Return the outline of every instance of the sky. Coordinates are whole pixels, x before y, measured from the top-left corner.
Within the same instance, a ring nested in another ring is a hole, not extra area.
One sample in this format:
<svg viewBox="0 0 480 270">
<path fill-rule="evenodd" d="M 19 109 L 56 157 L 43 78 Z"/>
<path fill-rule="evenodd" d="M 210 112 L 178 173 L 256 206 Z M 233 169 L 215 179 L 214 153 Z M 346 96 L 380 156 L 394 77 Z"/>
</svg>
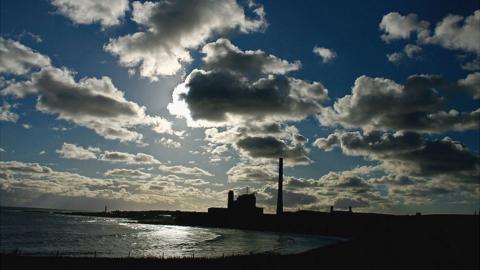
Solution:
<svg viewBox="0 0 480 270">
<path fill-rule="evenodd" d="M 331 205 L 341 209 L 352 206 L 355 211 L 401 214 L 424 213 L 471 213 L 480 208 L 480 9 L 478 1 L 407 1 L 219 1 L 209 0 L 149 1 L 3 0 L 0 9 L 0 205 L 88 210 L 117 209 L 132 210 L 157 209 L 206 211 L 208 207 L 226 207 L 228 189 L 237 193 L 256 192 L 257 204 L 269 212 L 275 212 L 278 157 L 284 157 L 284 209 L 327 211 Z"/>
</svg>

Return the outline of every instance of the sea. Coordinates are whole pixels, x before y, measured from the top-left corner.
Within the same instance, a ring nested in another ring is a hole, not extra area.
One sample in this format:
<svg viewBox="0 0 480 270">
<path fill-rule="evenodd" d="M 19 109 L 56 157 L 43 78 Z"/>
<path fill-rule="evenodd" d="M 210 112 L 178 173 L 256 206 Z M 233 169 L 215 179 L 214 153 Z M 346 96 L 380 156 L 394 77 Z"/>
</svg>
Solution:
<svg viewBox="0 0 480 270">
<path fill-rule="evenodd" d="M 62 210 L 30 208 L 0 207 L 0 252 L 5 254 L 14 253 L 29 255 L 90 257 L 88 256 L 105 257 L 213 257 L 264 253 L 287 254 L 294 254 L 335 243 L 341 240 L 336 238 L 308 235 L 219 228 L 210 228 L 183 226 L 141 224 L 129 219 L 77 216 L 61 214 Z"/>
</svg>

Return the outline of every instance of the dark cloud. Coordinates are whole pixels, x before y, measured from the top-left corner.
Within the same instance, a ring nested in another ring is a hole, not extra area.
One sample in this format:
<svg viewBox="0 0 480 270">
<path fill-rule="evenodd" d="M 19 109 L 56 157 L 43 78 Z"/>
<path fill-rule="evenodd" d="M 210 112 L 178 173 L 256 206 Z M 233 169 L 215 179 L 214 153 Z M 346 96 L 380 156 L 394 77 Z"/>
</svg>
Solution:
<svg viewBox="0 0 480 270">
<path fill-rule="evenodd" d="M 254 158 L 275 158 L 283 157 L 289 161 L 289 162 L 309 164 L 311 161 L 308 156 L 308 152 L 304 147 L 300 145 L 293 147 L 288 147 L 283 141 L 279 140 L 274 137 L 269 136 L 267 137 L 247 137 L 239 140 L 236 144 L 239 149 L 246 152 L 250 156 Z"/>
<path fill-rule="evenodd" d="M 452 194 L 462 190 L 457 186 L 447 186 L 440 183 L 436 183 L 433 185 L 411 185 L 399 187 L 392 187 L 389 191 L 393 197 L 399 197 L 403 199 L 410 200 L 414 202 L 417 201 L 426 201 L 433 200 L 435 197 L 440 196 Z"/>
<path fill-rule="evenodd" d="M 396 185 L 401 186 L 407 186 L 417 184 L 424 182 L 426 181 L 420 178 L 415 178 L 403 175 L 386 175 L 379 178 L 373 180 L 373 182 L 380 184 Z"/>
<path fill-rule="evenodd" d="M 337 182 L 336 186 L 341 187 L 351 187 L 355 188 L 362 187 L 366 187 L 367 185 L 364 179 L 361 178 L 356 176 L 352 176 L 350 177 L 346 177 L 342 178 L 342 181 Z"/>
<path fill-rule="evenodd" d="M 228 120 L 229 116 L 255 119 L 261 121 L 267 119 L 280 119 L 299 120 L 320 111 L 320 103 L 327 99 L 327 93 L 324 87 L 318 83 L 310 83 L 282 76 L 272 76 L 253 82 L 249 82 L 237 74 L 225 70 L 221 71 L 210 71 L 194 70 L 187 78 L 185 85 L 190 91 L 180 94 L 179 98 L 187 104 L 193 120 L 203 120 L 224 122 Z"/>
<path fill-rule="evenodd" d="M 169 109 L 172 114 L 196 121 L 203 120 L 218 122 L 224 122 L 236 118 L 237 122 L 247 123 L 247 119 L 253 118 L 259 121 L 274 120 L 300 120 L 319 111 L 321 103 L 328 99 L 327 91 L 319 82 L 309 82 L 285 76 L 284 74 L 299 67 L 299 64 L 291 64 L 272 55 L 266 55 L 261 51 L 242 51 L 225 39 L 221 39 L 216 42 L 205 45 L 203 50 L 205 53 L 203 70 L 194 70 L 187 77 L 184 83 L 179 85 L 173 93 L 173 103 L 169 104 Z"/>
<path fill-rule="evenodd" d="M 406 151 L 412 151 L 423 147 L 425 142 L 423 136 L 417 133 L 412 132 L 385 133 L 377 131 L 362 134 L 359 132 L 336 132 L 331 134 L 326 138 L 319 138 L 313 143 L 318 147 L 325 150 L 330 150 L 334 147 L 341 146 L 343 151 L 347 154 L 352 155 L 365 155 L 371 153 L 378 155 L 388 155 Z"/>
<path fill-rule="evenodd" d="M 208 143 L 207 149 L 230 146 L 239 151 L 242 157 L 276 159 L 281 155 L 289 159 L 290 164 L 307 164 L 311 162 L 308 156 L 308 150 L 304 145 L 309 141 L 293 126 L 288 126 L 289 122 L 302 120 L 321 111 L 321 104 L 328 99 L 328 91 L 320 82 L 311 82 L 286 76 L 286 73 L 300 68 L 300 62 L 290 63 L 275 56 L 269 55 L 262 51 L 243 51 L 225 39 L 220 39 L 215 42 L 206 44 L 203 49 L 205 56 L 203 69 L 195 69 L 186 78 L 184 82 L 176 87 L 173 93 L 173 102 L 168 105 L 169 113 L 187 119 L 187 125 L 193 127 L 208 127 L 205 139 Z"/>
<path fill-rule="evenodd" d="M 446 103 L 445 97 L 441 96 L 438 90 L 451 91 L 464 91 L 471 92 L 475 85 L 473 78 L 469 79 L 461 84 L 450 83 L 438 76 L 424 75 L 416 75 L 408 78 L 405 85 L 400 85 L 389 79 L 375 78 L 364 76 L 357 78 L 353 87 L 351 95 L 347 95 L 337 100 L 333 106 L 324 108 L 319 116 L 320 122 L 325 125 L 341 125 L 347 128 L 361 128 L 365 130 L 405 130 L 425 132 L 442 132 L 448 130 L 455 130 L 460 131 L 480 128 L 480 110 L 469 112 L 459 112 L 455 110 L 445 111 Z"/>
<path fill-rule="evenodd" d="M 205 55 L 203 59 L 204 63 L 204 69 L 209 70 L 222 70 L 227 69 L 231 71 L 238 72 L 249 77 L 257 78 L 258 76 L 268 74 L 284 74 L 298 69 L 302 66 L 298 60 L 292 64 L 273 55 L 266 55 L 262 50 L 250 51 L 243 51 L 236 47 L 228 39 L 218 39 L 217 41 L 205 45 L 202 50 Z"/>
<path fill-rule="evenodd" d="M 478 183 L 480 164 L 480 157 L 468 150 L 465 146 L 458 142 L 454 141 L 447 137 L 440 140 L 430 140 L 425 137 L 413 132 L 398 132 L 393 134 L 389 133 L 374 132 L 362 134 L 358 132 L 337 132 L 326 138 L 320 138 L 313 144 L 322 149 L 330 149 L 335 146 L 339 146 L 345 154 L 355 156 L 363 156 L 369 159 L 382 162 L 383 166 L 386 170 L 394 173 L 400 175 L 432 177 L 449 177 L 453 180 L 464 182 Z"/>
<path fill-rule="evenodd" d="M 264 124 L 252 122 L 248 123 L 245 123 L 245 126 L 239 128 L 239 132 L 247 134 L 278 134 L 282 133 L 285 129 L 285 126 L 283 126 L 279 123 L 268 123 Z"/>
<path fill-rule="evenodd" d="M 181 68 L 182 64 L 191 62 L 192 60 L 189 50 L 195 49 L 213 36 L 234 30 L 246 33 L 254 31 L 261 31 L 266 27 L 265 14 L 262 7 L 252 3 L 249 7 L 255 18 L 249 18 L 245 13 L 244 8 L 234 0 L 209 0 L 200 2 L 187 0 L 178 1 L 140 2 L 133 2 L 132 20 L 139 25 L 142 31 L 112 39 L 104 46 L 105 50 L 119 57 L 119 61 L 122 65 L 133 68 L 138 67 L 140 75 L 155 80 L 160 76 L 173 75 Z"/>
<path fill-rule="evenodd" d="M 105 138 L 123 141 L 138 141 L 142 140 L 142 134 L 130 129 L 136 126 L 150 126 L 155 132 L 173 134 L 170 122 L 162 117 L 145 115 L 145 108 L 125 99 L 123 93 L 115 87 L 109 77 L 95 78 L 85 78 L 75 81 L 73 71 L 47 66 L 36 72 L 29 75 L 29 79 L 20 81 L 10 80 L 1 91 L 1 95 L 12 95 L 18 97 L 37 94 L 38 98 L 36 107 L 40 111 L 58 115 L 59 119 L 67 120 L 91 129 Z"/>
</svg>

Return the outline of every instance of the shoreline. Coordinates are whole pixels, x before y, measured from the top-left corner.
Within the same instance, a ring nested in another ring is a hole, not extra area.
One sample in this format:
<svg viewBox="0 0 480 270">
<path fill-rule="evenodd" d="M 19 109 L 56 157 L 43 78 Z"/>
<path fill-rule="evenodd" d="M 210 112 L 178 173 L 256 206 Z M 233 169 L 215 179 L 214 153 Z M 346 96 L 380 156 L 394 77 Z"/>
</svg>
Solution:
<svg viewBox="0 0 480 270">
<path fill-rule="evenodd" d="M 80 269 L 87 269 L 91 270 L 102 269 L 206 269 L 210 270 L 223 269 L 235 270 L 240 269 L 278 269 L 293 268 L 301 266 L 301 269 L 439 269 L 478 269 L 479 265 L 478 252 L 478 236 L 460 232 L 454 235 L 450 234 L 442 235 L 414 235 L 409 237 L 402 234 L 369 236 L 361 237 L 327 246 L 317 248 L 297 254 L 289 255 L 268 254 L 238 255 L 213 258 L 190 257 L 176 258 L 141 257 L 120 258 L 104 257 L 72 257 L 1 255 L 1 270 L 18 269 L 67 269 L 71 270 Z"/>
<path fill-rule="evenodd" d="M 218 257 L 185 257 L 181 258 L 169 257 L 94 257 L 93 255 L 82 257 L 58 256 L 37 256 L 0 254 L 1 270 L 18 269 L 66 269 L 70 270 L 81 269 L 95 270 L 116 269 L 206 269 L 210 270 L 221 269 L 229 270 L 244 269 L 283 269 L 287 268 L 312 269 L 479 269 L 479 216 L 454 215 L 392 216 L 365 214 L 351 214 L 345 215 L 306 213 L 300 213 L 277 219 L 266 215 L 265 220 L 274 222 L 268 227 L 233 228 L 237 229 L 257 229 L 278 228 L 277 232 L 286 232 L 286 228 L 290 229 L 287 233 L 300 233 L 305 232 L 325 237 L 336 235 L 349 235 L 350 240 L 312 249 L 298 254 L 283 255 L 267 253 Z M 214 227 L 195 224 L 184 224 L 188 226 L 205 227 Z M 275 227 L 279 221 L 283 222 L 282 227 Z M 134 222 L 141 222 L 141 220 L 130 218 Z M 298 224 L 304 227 L 292 227 Z M 325 230 L 331 235 L 324 235 Z"/>
</svg>

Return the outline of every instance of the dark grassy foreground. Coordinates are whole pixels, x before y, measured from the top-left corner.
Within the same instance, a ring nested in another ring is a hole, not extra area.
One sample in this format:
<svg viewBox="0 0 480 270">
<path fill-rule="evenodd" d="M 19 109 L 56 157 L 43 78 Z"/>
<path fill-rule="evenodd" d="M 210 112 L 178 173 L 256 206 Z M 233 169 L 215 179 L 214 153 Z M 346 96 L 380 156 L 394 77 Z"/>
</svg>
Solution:
<svg viewBox="0 0 480 270">
<path fill-rule="evenodd" d="M 174 259 L 142 258 L 80 258 L 58 257 L 40 257 L 1 255 L 1 270 L 18 269 L 65 269 L 69 270 L 80 269 L 92 270 L 97 269 L 198 269 L 223 269 L 227 270 L 242 269 L 283 269 L 288 268 L 296 270 L 305 269 L 479 269 L 479 247 L 478 222 L 476 226 L 465 226 L 463 230 L 433 229 L 414 232 L 409 230 L 396 233 L 375 233 L 356 237 L 350 241 L 327 247 L 319 248 L 299 255 L 260 255 L 238 256 L 213 259 L 192 258 Z"/>
</svg>

